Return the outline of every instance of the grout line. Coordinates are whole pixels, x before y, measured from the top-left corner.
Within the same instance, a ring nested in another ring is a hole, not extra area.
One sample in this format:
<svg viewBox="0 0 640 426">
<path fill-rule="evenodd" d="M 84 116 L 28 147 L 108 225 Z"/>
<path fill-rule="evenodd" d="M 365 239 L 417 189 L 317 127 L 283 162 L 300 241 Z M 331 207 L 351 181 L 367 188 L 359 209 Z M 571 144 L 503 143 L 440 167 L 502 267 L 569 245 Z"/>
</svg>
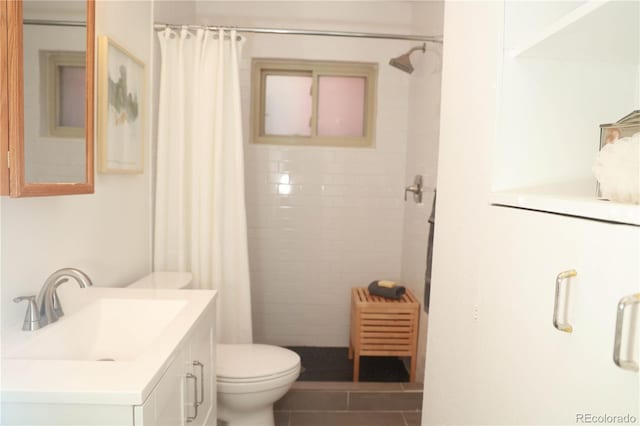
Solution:
<svg viewBox="0 0 640 426">
<path fill-rule="evenodd" d="M 330 410 L 316 409 L 311 409 L 307 410 L 278 410 L 278 412 L 287 413 L 309 413 L 324 412 L 347 413 L 401 413 L 420 413 L 420 410 L 405 410 L 407 409 L 399 410 L 368 410 L 364 409 L 358 410 L 347 410 L 349 409 L 342 410 L 328 409 Z"/>
<path fill-rule="evenodd" d="M 404 421 L 404 426 L 409 426 L 408 423 L 408 422 L 404 414 L 404 413 L 405 412 L 401 413 L 403 421 Z"/>
<path fill-rule="evenodd" d="M 362 382 L 355 384 L 351 382 L 330 382 L 296 381 L 291 388 L 293 390 L 316 391 L 343 391 L 358 392 L 362 391 L 369 392 L 422 392 L 424 389 L 415 384 L 399 382 Z"/>
</svg>

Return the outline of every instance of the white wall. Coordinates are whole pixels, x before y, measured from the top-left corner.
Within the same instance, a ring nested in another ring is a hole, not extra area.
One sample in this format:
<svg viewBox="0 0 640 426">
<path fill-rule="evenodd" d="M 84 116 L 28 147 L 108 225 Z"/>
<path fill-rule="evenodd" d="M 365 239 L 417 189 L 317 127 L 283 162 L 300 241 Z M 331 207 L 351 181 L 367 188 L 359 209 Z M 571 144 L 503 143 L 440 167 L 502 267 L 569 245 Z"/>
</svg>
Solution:
<svg viewBox="0 0 640 426">
<path fill-rule="evenodd" d="M 250 34 L 244 47 L 241 74 L 245 150 L 250 258 L 255 341 L 286 345 L 343 346 L 348 345 L 350 288 L 368 285 L 373 279 L 400 279 L 403 210 L 402 191 L 404 187 L 409 88 L 410 76 L 387 65 L 389 59 L 403 53 L 412 44 L 396 41 Z M 249 144 L 250 61 L 252 57 L 267 57 L 374 62 L 379 63 L 376 147 L 361 149 L 275 146 Z M 410 26 L 411 10 L 409 3 L 305 2 L 300 4 L 288 2 L 248 3 L 217 2 L 197 4 L 198 19 L 202 22 L 257 26 L 356 30 L 382 32 L 407 32 Z M 279 195 L 277 185 L 282 174 L 290 174 L 291 190 L 290 195 Z"/>
<path fill-rule="evenodd" d="M 424 297 L 427 243 L 429 235 L 428 219 L 431 213 L 433 198 L 433 190 L 436 186 L 438 148 L 440 113 L 440 93 L 442 58 L 442 45 L 427 42 L 426 53 L 417 52 L 410 56 L 415 69 L 410 80 L 408 120 L 407 124 L 408 134 L 406 153 L 405 185 L 412 184 L 415 175 L 420 173 L 423 177 L 424 191 L 422 204 L 415 203 L 411 196 L 404 206 L 404 220 L 402 244 L 402 260 L 401 279 L 422 304 Z M 444 2 L 417 2 L 413 4 L 412 23 L 412 32 L 419 34 L 442 34 Z M 427 327 L 427 316 L 423 308 L 421 315 L 418 348 L 418 359 L 416 376 L 419 381 L 423 381 L 425 360 Z"/>
<path fill-rule="evenodd" d="M 187 24 L 195 22 L 195 15 L 196 3 L 192 0 L 156 0 L 154 4 L 154 22 L 160 23 L 179 24 Z"/>
<path fill-rule="evenodd" d="M 147 158 L 144 174 L 128 176 L 96 174 L 95 194 L 21 199 L 1 198 L 1 289 L 2 327 L 19 327 L 25 313 L 25 306 L 14 304 L 11 299 L 16 296 L 37 293 L 47 276 L 58 268 L 70 266 L 85 270 L 97 286 L 117 286 L 131 282 L 150 272 L 150 165 Z M 145 1 L 96 2 L 96 35 L 106 34 L 125 47 L 147 64 L 151 64 L 151 28 L 154 3 Z M 64 290 L 60 294 L 64 304 Z"/>
<path fill-rule="evenodd" d="M 198 23 L 204 24 L 238 26 L 255 26 L 328 30 L 359 31 L 357 30 L 396 33 L 406 33 L 410 26 L 411 2 L 405 1 L 340 1 L 324 1 L 196 1 L 196 19 Z M 342 39 L 326 39 L 337 47 Z M 298 42 L 306 42 L 305 38 L 298 38 Z"/>
<path fill-rule="evenodd" d="M 498 65 L 501 52 L 498 36 L 503 8 L 500 2 L 449 2 L 445 5 L 441 121 L 438 167 L 438 195 L 436 218 L 434 262 L 427 346 L 427 357 L 422 424 L 475 424 L 474 418 L 482 402 L 476 396 L 489 392 L 478 379 L 478 347 L 482 345 L 477 332 L 478 323 L 471 314 L 479 303 L 479 282 L 483 277 L 482 259 L 492 258 L 488 229 L 492 219 L 488 200 L 491 184 L 491 148 L 495 135 Z M 501 301 L 491 300 L 488 305 Z"/>
</svg>

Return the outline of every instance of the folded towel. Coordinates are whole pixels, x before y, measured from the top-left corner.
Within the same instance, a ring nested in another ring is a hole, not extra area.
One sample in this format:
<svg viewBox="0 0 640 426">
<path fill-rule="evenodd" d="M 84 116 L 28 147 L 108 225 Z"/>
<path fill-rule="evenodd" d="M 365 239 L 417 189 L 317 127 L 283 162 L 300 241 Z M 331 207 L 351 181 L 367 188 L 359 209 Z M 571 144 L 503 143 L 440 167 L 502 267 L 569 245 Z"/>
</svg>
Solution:
<svg viewBox="0 0 640 426">
<path fill-rule="evenodd" d="M 379 287 L 392 288 L 396 286 L 397 284 L 396 282 L 387 280 L 378 280 L 377 282 Z"/>
<path fill-rule="evenodd" d="M 380 286 L 378 281 L 374 281 L 369 284 L 368 289 L 371 294 L 388 298 L 395 299 L 400 299 L 405 294 L 406 290 L 404 286 L 397 286 L 390 288 Z"/>
</svg>

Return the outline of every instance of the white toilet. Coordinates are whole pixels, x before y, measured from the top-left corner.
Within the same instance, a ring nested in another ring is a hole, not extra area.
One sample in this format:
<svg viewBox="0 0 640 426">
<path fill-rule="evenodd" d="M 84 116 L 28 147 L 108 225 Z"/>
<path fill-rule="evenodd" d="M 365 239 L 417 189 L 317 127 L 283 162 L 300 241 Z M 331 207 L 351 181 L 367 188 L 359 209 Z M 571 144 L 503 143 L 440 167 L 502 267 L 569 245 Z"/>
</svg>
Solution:
<svg viewBox="0 0 640 426">
<path fill-rule="evenodd" d="M 218 418 L 230 426 L 274 426 L 273 404 L 287 392 L 300 373 L 300 357 L 294 352 L 287 349 L 275 346 L 258 344 L 217 344 L 217 386 Z"/>
</svg>

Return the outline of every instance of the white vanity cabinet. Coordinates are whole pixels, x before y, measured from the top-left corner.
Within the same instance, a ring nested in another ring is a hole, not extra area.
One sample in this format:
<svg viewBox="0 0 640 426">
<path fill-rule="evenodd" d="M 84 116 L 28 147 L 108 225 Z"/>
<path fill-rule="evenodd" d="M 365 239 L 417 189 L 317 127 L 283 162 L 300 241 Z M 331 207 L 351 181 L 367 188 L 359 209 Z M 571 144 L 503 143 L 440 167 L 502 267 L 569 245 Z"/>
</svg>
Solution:
<svg viewBox="0 0 640 426">
<path fill-rule="evenodd" d="M 217 416 L 217 405 L 215 365 L 215 315 L 212 312 L 208 317 L 203 320 L 202 326 L 198 327 L 189 343 L 189 354 L 186 367 L 191 369 L 191 374 L 198 378 L 197 387 L 198 413 L 196 417 L 190 424 L 197 425 L 215 425 Z M 192 395 L 187 394 L 188 398 L 184 401 L 185 409 L 190 416 L 194 416 L 190 405 L 194 399 Z M 187 385 L 187 392 L 194 388 Z"/>
<path fill-rule="evenodd" d="M 11 336 L 3 336 L 1 398 L 1 425 L 59 426 L 64 425 L 103 426 L 192 426 L 216 425 L 215 352 L 215 290 L 174 290 L 103 288 L 96 287 L 76 291 L 74 298 L 68 300 L 66 315 L 57 322 L 29 334 L 20 331 L 18 324 Z"/>
<path fill-rule="evenodd" d="M 214 312 L 210 312 L 200 319 L 180 349 L 161 379 L 143 404 L 133 407 L 133 425 L 137 426 L 164 425 L 192 425 L 196 426 L 205 425 L 214 425 L 216 421 L 216 395 L 214 362 Z"/>
</svg>

